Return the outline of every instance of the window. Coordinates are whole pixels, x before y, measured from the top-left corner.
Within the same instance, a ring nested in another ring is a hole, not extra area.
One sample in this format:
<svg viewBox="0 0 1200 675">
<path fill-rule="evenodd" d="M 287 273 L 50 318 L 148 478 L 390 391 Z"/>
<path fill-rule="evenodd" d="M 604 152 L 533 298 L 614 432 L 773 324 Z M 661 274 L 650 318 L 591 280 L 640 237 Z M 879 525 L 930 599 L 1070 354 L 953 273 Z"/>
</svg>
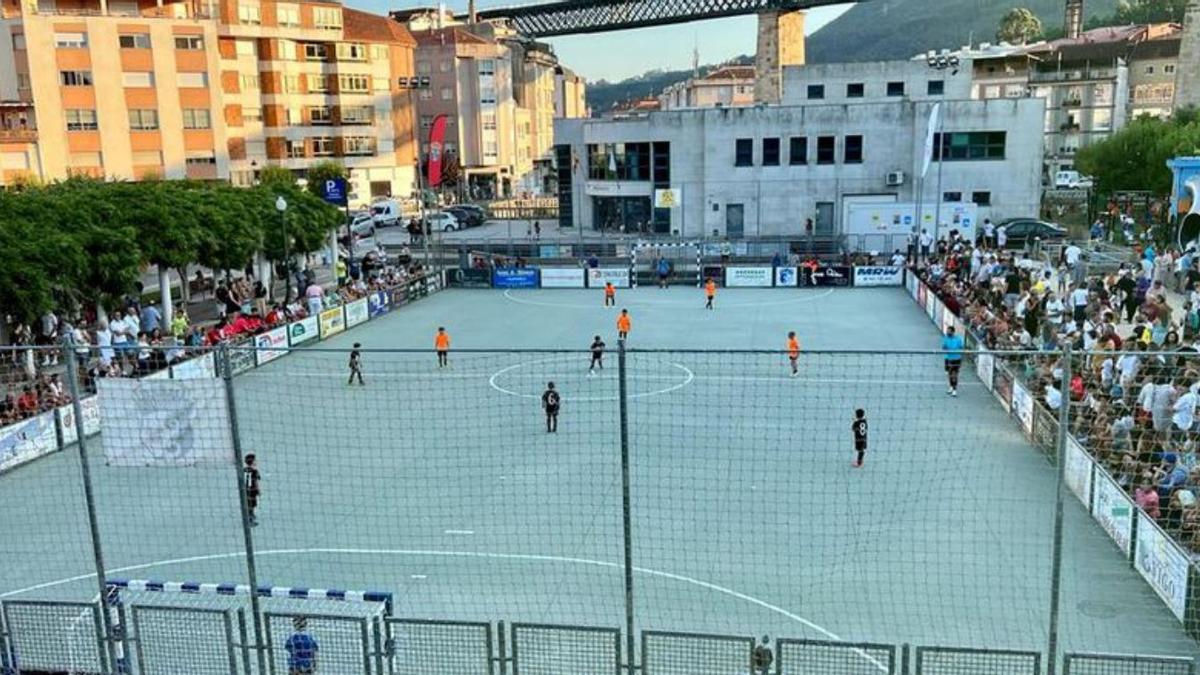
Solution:
<svg viewBox="0 0 1200 675">
<path fill-rule="evenodd" d="M 211 126 L 211 118 L 209 109 L 183 109 L 183 125 L 184 129 L 209 129 Z"/>
<path fill-rule="evenodd" d="M 366 45 L 359 43 L 338 43 L 336 49 L 337 56 L 338 60 L 347 61 L 367 61 L 367 50 Z"/>
<path fill-rule="evenodd" d="M 764 138 L 762 142 L 762 162 L 764 166 L 779 166 L 780 162 L 780 138 Z"/>
<path fill-rule="evenodd" d="M 290 107 L 286 109 L 285 114 L 286 124 L 290 126 L 298 126 L 303 124 L 303 116 L 301 108 L 294 108 Z"/>
<path fill-rule="evenodd" d="M 208 86 L 207 74 L 203 72 L 186 72 L 177 74 L 177 85 L 181 88 L 203 88 Z"/>
<path fill-rule="evenodd" d="M 835 163 L 836 155 L 835 146 L 836 148 L 836 138 L 832 136 L 823 136 L 818 137 L 817 148 L 817 164 L 827 165 Z"/>
<path fill-rule="evenodd" d="M 119 46 L 123 49 L 151 49 L 150 35 L 141 33 L 134 33 L 132 34 L 123 34 L 119 35 Z"/>
<path fill-rule="evenodd" d="M 496 63 L 494 59 L 483 59 L 479 61 L 479 67 L 478 71 L 480 76 L 491 76 L 495 74 L 495 69 Z M 445 68 L 442 70 L 449 71 L 449 62 L 443 62 Z"/>
<path fill-rule="evenodd" d="M 957 203 L 962 201 L 962 193 L 959 191 L 948 191 L 943 193 L 943 202 L 950 203 Z"/>
<path fill-rule="evenodd" d="M 87 34 L 82 32 L 55 32 L 55 43 L 57 48 L 87 48 Z"/>
<path fill-rule="evenodd" d="M 84 86 L 93 86 L 92 71 L 60 71 L 60 81 L 63 86 L 73 87 Z"/>
<path fill-rule="evenodd" d="M 304 141 L 302 140 L 290 139 L 285 141 L 285 155 L 289 158 L 301 158 L 305 157 Z"/>
<path fill-rule="evenodd" d="M 901 81 L 887 82 L 886 92 L 888 97 L 901 97 L 905 95 L 905 84 Z"/>
<path fill-rule="evenodd" d="M 998 131 L 996 132 L 967 132 L 935 134 L 934 145 L 934 156 L 948 161 L 995 160 L 1005 159 L 1006 132 Z"/>
<path fill-rule="evenodd" d="M 102 156 L 100 152 L 79 152 L 77 153 L 71 153 L 69 157 L 69 164 L 73 167 L 99 167 L 102 163 Z"/>
<path fill-rule="evenodd" d="M 753 165 L 753 139 L 737 139 L 735 149 L 735 166 L 740 167 L 747 167 Z"/>
<path fill-rule="evenodd" d="M 329 107 L 325 106 L 314 106 L 308 108 L 309 123 L 313 125 L 330 125 L 332 121 L 331 111 Z"/>
<path fill-rule="evenodd" d="M 978 206 L 991 206 L 991 191 L 974 191 L 972 195 L 971 201 Z"/>
<path fill-rule="evenodd" d="M 204 50 L 204 45 L 203 36 L 197 35 L 176 35 L 174 41 L 176 50 Z"/>
<path fill-rule="evenodd" d="M 945 80 L 929 80 L 927 83 L 927 94 L 930 96 L 942 96 L 945 92 Z"/>
<path fill-rule="evenodd" d="M 366 75 L 339 75 L 339 91 L 342 93 L 366 93 L 370 91 L 370 77 Z"/>
<path fill-rule="evenodd" d="M 342 14 L 340 8 L 320 7 L 313 7 L 313 17 L 315 27 L 321 29 L 342 29 Z"/>
<path fill-rule="evenodd" d="M 94 130 L 98 129 L 97 118 L 95 109 L 66 109 L 65 114 L 66 122 L 68 131 L 73 131 Z"/>
<path fill-rule="evenodd" d="M 239 23 L 246 25 L 261 25 L 261 14 L 260 7 L 256 4 L 243 4 L 239 3 L 238 8 L 238 17 Z"/>
<path fill-rule="evenodd" d="M 282 4 L 276 4 L 276 14 L 277 22 L 280 27 L 300 27 L 299 6 L 292 4 Z"/>
<path fill-rule="evenodd" d="M 1112 126 L 1112 109 L 1097 109 L 1093 111 L 1092 129 L 1096 131 L 1104 131 L 1111 130 Z"/>
<path fill-rule="evenodd" d="M 371 106 L 350 106 L 342 108 L 341 117 L 341 121 L 343 125 L 368 125 L 373 122 L 374 110 Z"/>
<path fill-rule="evenodd" d="M 429 115 L 420 115 L 420 125 L 422 129 L 429 129 L 432 125 L 433 117 Z M 485 130 L 488 128 L 486 118 L 483 123 L 483 127 Z M 494 129 L 495 122 L 493 117 L 492 125 L 493 123 L 492 129 Z"/>
<path fill-rule="evenodd" d="M 441 88 L 441 99 L 444 101 L 448 101 L 453 99 L 453 90 L 447 87 Z"/>
<path fill-rule="evenodd" d="M 1166 74 L 1174 74 L 1176 71 L 1176 66 L 1173 64 L 1165 64 L 1162 71 Z"/>
<path fill-rule="evenodd" d="M 825 88 L 823 84 L 811 84 L 807 86 L 807 98 L 811 100 L 819 100 L 825 98 Z"/>
<path fill-rule="evenodd" d="M 19 33 L 12 36 L 13 44 L 13 48 L 16 50 L 23 50 L 27 49 L 25 37 L 24 35 Z"/>
<path fill-rule="evenodd" d="M 388 59 L 389 53 L 388 47 L 384 45 L 372 45 L 371 50 L 371 59 L 378 61 L 382 61 Z"/>
<path fill-rule="evenodd" d="M 789 164 L 794 166 L 807 164 L 808 146 L 807 137 L 793 137 L 790 139 L 789 158 Z"/>
<path fill-rule="evenodd" d="M 235 40 L 235 53 L 239 56 L 257 56 L 257 46 L 255 40 Z"/>
<path fill-rule="evenodd" d="M 159 127 L 157 111 L 153 109 L 132 109 L 128 111 L 129 119 L 130 129 L 142 131 L 149 130 L 157 130 Z"/>
<path fill-rule="evenodd" d="M 431 64 L 426 61 L 418 61 L 416 67 L 417 73 L 422 74 L 427 74 L 431 72 Z"/>
<path fill-rule="evenodd" d="M 433 94 L 431 90 L 426 88 L 419 90 L 419 100 L 425 101 L 429 101 L 433 99 Z"/>
<path fill-rule="evenodd" d="M 591 144 L 587 146 L 588 177 L 593 180 L 613 180 L 648 181 L 652 180 L 651 169 L 651 152 L 652 148 L 650 143 L 617 143 L 613 144 Z"/>
<path fill-rule="evenodd" d="M 260 82 L 259 75 L 255 74 L 241 74 L 239 78 L 240 88 L 243 91 L 260 89 Z"/>
<path fill-rule="evenodd" d="M 846 93 L 847 98 L 863 98 L 865 94 L 865 85 L 862 83 L 848 83 Z"/>
<path fill-rule="evenodd" d="M 481 125 L 483 130 L 488 131 L 493 131 L 497 129 L 496 114 L 489 112 L 481 114 Z M 422 121 L 423 127 L 425 127 L 424 120 L 427 118 L 423 116 Z"/>
<path fill-rule="evenodd" d="M 194 166 L 215 165 L 216 161 L 215 154 L 210 151 L 189 151 L 184 159 L 187 166 Z"/>
<path fill-rule="evenodd" d="M 343 140 L 343 155 L 373 155 L 375 152 L 375 139 L 370 137 L 345 137 Z"/>
<path fill-rule="evenodd" d="M 847 135 L 844 142 L 843 155 L 844 157 L 843 162 L 847 164 L 859 164 L 863 162 L 863 136 L 859 135 Z"/>
<path fill-rule="evenodd" d="M 329 77 L 322 74 L 310 74 L 308 77 L 308 91 L 310 92 L 321 93 L 329 91 Z"/>
<path fill-rule="evenodd" d="M 1145 66 L 1145 74 L 1150 75 L 1154 74 L 1155 72 L 1155 66 L 1153 65 L 1149 65 Z"/>
<path fill-rule="evenodd" d="M 287 93 L 299 93 L 299 80 L 298 75 L 284 75 L 283 79 L 284 91 Z"/>
<path fill-rule="evenodd" d="M 243 122 L 262 123 L 262 109 L 259 107 L 244 107 L 242 113 Z"/>
<path fill-rule="evenodd" d="M 328 56 L 328 52 L 327 45 L 323 43 L 304 43 L 304 52 L 306 60 L 325 60 Z"/>
<path fill-rule="evenodd" d="M 124 87 L 143 88 L 149 88 L 154 86 L 154 74 L 151 72 L 122 72 L 122 83 Z"/>
<path fill-rule="evenodd" d="M 161 166 L 162 162 L 162 156 L 161 151 L 136 151 L 132 153 L 132 164 L 135 166 Z"/>
<path fill-rule="evenodd" d="M 334 154 L 334 139 L 327 137 L 310 138 L 312 145 L 312 154 L 315 156 L 330 156 Z"/>
</svg>

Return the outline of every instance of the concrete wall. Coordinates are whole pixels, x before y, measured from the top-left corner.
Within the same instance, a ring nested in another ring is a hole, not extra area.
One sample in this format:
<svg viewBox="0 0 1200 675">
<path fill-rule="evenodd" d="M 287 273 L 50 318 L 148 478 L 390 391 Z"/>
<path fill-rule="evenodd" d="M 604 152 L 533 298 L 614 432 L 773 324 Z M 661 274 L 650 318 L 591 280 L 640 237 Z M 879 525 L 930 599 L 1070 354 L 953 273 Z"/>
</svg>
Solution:
<svg viewBox="0 0 1200 675">
<path fill-rule="evenodd" d="M 777 10 L 759 13 L 758 20 L 756 63 L 755 101 L 766 103 L 777 103 L 781 101 L 782 83 L 782 68 L 802 65 L 806 62 L 805 39 L 805 11 L 781 12 Z"/>
<path fill-rule="evenodd" d="M 824 85 L 825 103 L 850 101 L 856 103 L 883 102 L 901 100 L 971 99 L 972 77 L 972 65 L 970 61 L 963 62 L 957 70 L 934 70 L 923 61 L 902 60 L 894 61 L 803 65 L 799 67 L 784 67 L 783 72 L 783 104 L 798 105 L 809 102 L 808 85 Z M 864 85 L 864 97 L 851 99 L 847 95 L 847 86 L 852 83 Z M 887 96 L 888 82 L 904 82 L 904 96 Z M 944 95 L 929 95 L 928 83 L 940 79 L 944 84 Z"/>
<path fill-rule="evenodd" d="M 650 182 L 586 181 L 587 144 L 666 141 L 670 143 L 672 186 L 682 188 L 684 206 L 672 212 L 671 228 L 689 236 L 725 231 L 727 205 L 742 204 L 746 235 L 801 235 L 805 218 L 815 218 L 818 202 L 832 203 L 838 229 L 845 201 L 874 196 L 908 203 L 918 199 L 914 178 L 920 174 L 926 129 L 932 102 L 899 102 L 873 104 L 765 107 L 659 112 L 638 119 L 558 121 L 555 130 L 560 143 L 569 143 L 584 165 L 573 187 L 581 226 L 593 228 L 592 196 L 652 195 Z M 986 101 L 950 101 L 943 105 L 944 131 L 1006 131 L 1007 137 L 1005 160 L 946 162 L 940 192 L 959 192 L 969 201 L 973 192 L 991 192 L 991 206 L 981 207 L 979 217 L 1004 218 L 1038 214 L 1044 102 L 1035 98 Z M 809 144 L 808 165 L 789 166 L 789 137 L 806 136 Z M 816 144 L 819 136 L 836 137 L 836 163 L 816 165 Z M 862 135 L 864 156 L 861 165 L 842 162 L 847 135 Z M 762 166 L 762 138 L 780 138 L 781 165 Z M 735 167 L 736 140 L 747 138 L 754 140 L 754 166 Z M 923 183 L 923 202 L 933 204 L 939 196 L 936 162 Z M 888 172 L 904 171 L 906 180 L 899 186 L 885 185 Z"/>
</svg>

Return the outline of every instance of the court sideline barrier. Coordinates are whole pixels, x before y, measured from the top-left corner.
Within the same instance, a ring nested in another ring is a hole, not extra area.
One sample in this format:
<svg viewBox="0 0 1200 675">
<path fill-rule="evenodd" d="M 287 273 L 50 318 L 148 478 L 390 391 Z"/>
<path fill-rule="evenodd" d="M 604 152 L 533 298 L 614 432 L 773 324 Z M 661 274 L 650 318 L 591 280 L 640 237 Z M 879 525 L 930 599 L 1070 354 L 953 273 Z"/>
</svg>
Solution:
<svg viewBox="0 0 1200 675">
<path fill-rule="evenodd" d="M 1072 434 L 1068 433 L 1064 455 L 1064 481 L 1068 489 L 1109 537 L 1130 566 L 1138 573 L 1193 638 L 1200 639 L 1200 597 L 1187 591 L 1200 587 L 1200 566 L 1193 562 L 1190 555 L 1136 504 L 1109 473 Z M 914 274 L 909 274 L 906 286 L 909 294 L 943 333 L 952 325 L 970 350 L 978 350 L 975 361 L 975 375 L 996 398 L 1005 412 L 1016 420 L 1027 439 L 1053 462 L 1057 461 L 1058 416 L 1038 399 L 1003 361 L 1003 351 L 985 353 L 981 343 L 960 318 L 946 307 L 936 293 Z M 1064 404 L 1070 400 L 1064 391 Z"/>
<path fill-rule="evenodd" d="M 881 265 L 876 266 L 828 265 L 813 268 L 803 265 L 710 265 L 697 269 L 696 286 L 702 277 L 717 279 L 727 288 L 862 287 L 902 287 L 907 276 L 911 276 L 904 267 Z M 538 266 L 459 269 L 448 272 L 448 279 L 456 286 L 479 288 L 528 289 L 567 288 L 603 288 L 607 282 L 618 288 L 636 288 L 639 283 L 657 282 L 657 276 L 652 268 L 647 272 L 638 270 L 634 264 L 627 267 L 606 266 L 594 267 Z M 683 279 L 682 275 L 672 274 L 673 279 Z"/>
<path fill-rule="evenodd" d="M 312 340 L 323 340 L 347 329 L 358 326 L 443 289 L 445 284 L 439 275 L 431 274 L 395 287 L 371 292 L 367 296 L 324 311 L 322 315 L 329 314 L 341 329 L 326 335 L 320 331 L 320 317 L 307 317 L 256 335 L 238 339 L 230 344 L 231 367 L 236 376 L 286 355 L 290 349 Z M 76 423 L 73 404 L 47 411 L 0 429 L 0 475 L 43 457 L 66 449 L 77 441 L 80 424 Z M 177 362 L 138 379 L 193 379 L 218 377 L 214 352 L 210 350 L 193 358 Z M 97 395 L 93 394 L 80 399 L 82 414 L 82 428 L 86 438 L 100 433 L 101 421 Z M 74 358 L 73 349 L 68 349 L 69 355 L 65 358 Z M 182 347 L 172 349 L 188 350 Z"/>
</svg>

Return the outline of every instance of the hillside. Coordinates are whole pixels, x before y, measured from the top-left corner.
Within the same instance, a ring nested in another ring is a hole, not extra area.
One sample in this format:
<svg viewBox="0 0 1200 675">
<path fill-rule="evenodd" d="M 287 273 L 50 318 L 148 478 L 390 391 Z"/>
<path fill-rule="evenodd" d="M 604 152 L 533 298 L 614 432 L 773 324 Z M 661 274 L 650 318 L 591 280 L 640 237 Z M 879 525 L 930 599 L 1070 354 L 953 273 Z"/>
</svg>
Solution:
<svg viewBox="0 0 1200 675">
<path fill-rule="evenodd" d="M 646 72 L 641 75 L 616 82 L 608 82 L 604 80 L 589 83 L 586 94 L 588 104 L 596 114 L 601 114 L 611 109 L 615 103 L 657 95 L 673 84 L 685 80 L 693 75 L 692 70 L 669 71 L 655 70 Z M 741 56 L 723 64 L 702 66 L 699 71 L 704 75 L 723 65 L 753 64 L 753 56 Z"/>
<path fill-rule="evenodd" d="M 1060 28 L 1063 22 L 1064 0 L 1022 0 L 1018 4 L 993 0 L 870 0 L 858 4 L 810 37 L 808 43 L 808 59 L 815 63 L 829 63 L 850 61 L 868 61 L 907 58 L 931 49 L 954 48 L 970 43 L 994 42 L 996 30 L 1004 14 L 1013 6 L 1026 6 L 1039 15 L 1048 31 Z M 1088 19 L 1110 17 L 1115 11 L 1119 0 L 1087 0 L 1085 7 Z"/>
</svg>

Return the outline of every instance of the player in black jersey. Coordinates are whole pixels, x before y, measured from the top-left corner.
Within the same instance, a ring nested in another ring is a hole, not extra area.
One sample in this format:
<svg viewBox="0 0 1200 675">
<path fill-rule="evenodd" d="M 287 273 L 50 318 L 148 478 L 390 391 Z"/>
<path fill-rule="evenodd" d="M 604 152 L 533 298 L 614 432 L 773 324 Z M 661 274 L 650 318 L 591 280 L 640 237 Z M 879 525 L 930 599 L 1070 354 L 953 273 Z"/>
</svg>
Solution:
<svg viewBox="0 0 1200 675">
<path fill-rule="evenodd" d="M 353 384 L 356 377 L 360 385 L 365 386 L 362 375 L 361 351 L 360 353 L 361 343 L 355 342 L 349 357 L 349 379 L 347 383 L 348 386 Z"/>
<path fill-rule="evenodd" d="M 546 391 L 542 394 L 542 405 L 546 415 L 547 433 L 557 433 L 557 423 L 561 400 L 560 393 L 556 390 L 553 382 L 548 382 Z"/>
<path fill-rule="evenodd" d="M 593 377 L 597 368 L 603 371 L 603 356 L 606 345 L 602 340 L 600 336 L 596 335 L 590 347 L 591 353 L 591 358 L 588 375 Z"/>
<path fill-rule="evenodd" d="M 254 526 L 258 525 L 255 513 L 260 495 L 260 474 L 256 462 L 256 456 L 252 453 L 244 456 L 244 466 L 243 470 L 245 495 L 250 525 Z"/>
<path fill-rule="evenodd" d="M 863 465 L 868 439 L 868 423 L 863 409 L 857 409 L 855 413 L 855 418 L 851 426 L 856 454 L 856 459 L 851 466 L 858 468 Z"/>
</svg>

